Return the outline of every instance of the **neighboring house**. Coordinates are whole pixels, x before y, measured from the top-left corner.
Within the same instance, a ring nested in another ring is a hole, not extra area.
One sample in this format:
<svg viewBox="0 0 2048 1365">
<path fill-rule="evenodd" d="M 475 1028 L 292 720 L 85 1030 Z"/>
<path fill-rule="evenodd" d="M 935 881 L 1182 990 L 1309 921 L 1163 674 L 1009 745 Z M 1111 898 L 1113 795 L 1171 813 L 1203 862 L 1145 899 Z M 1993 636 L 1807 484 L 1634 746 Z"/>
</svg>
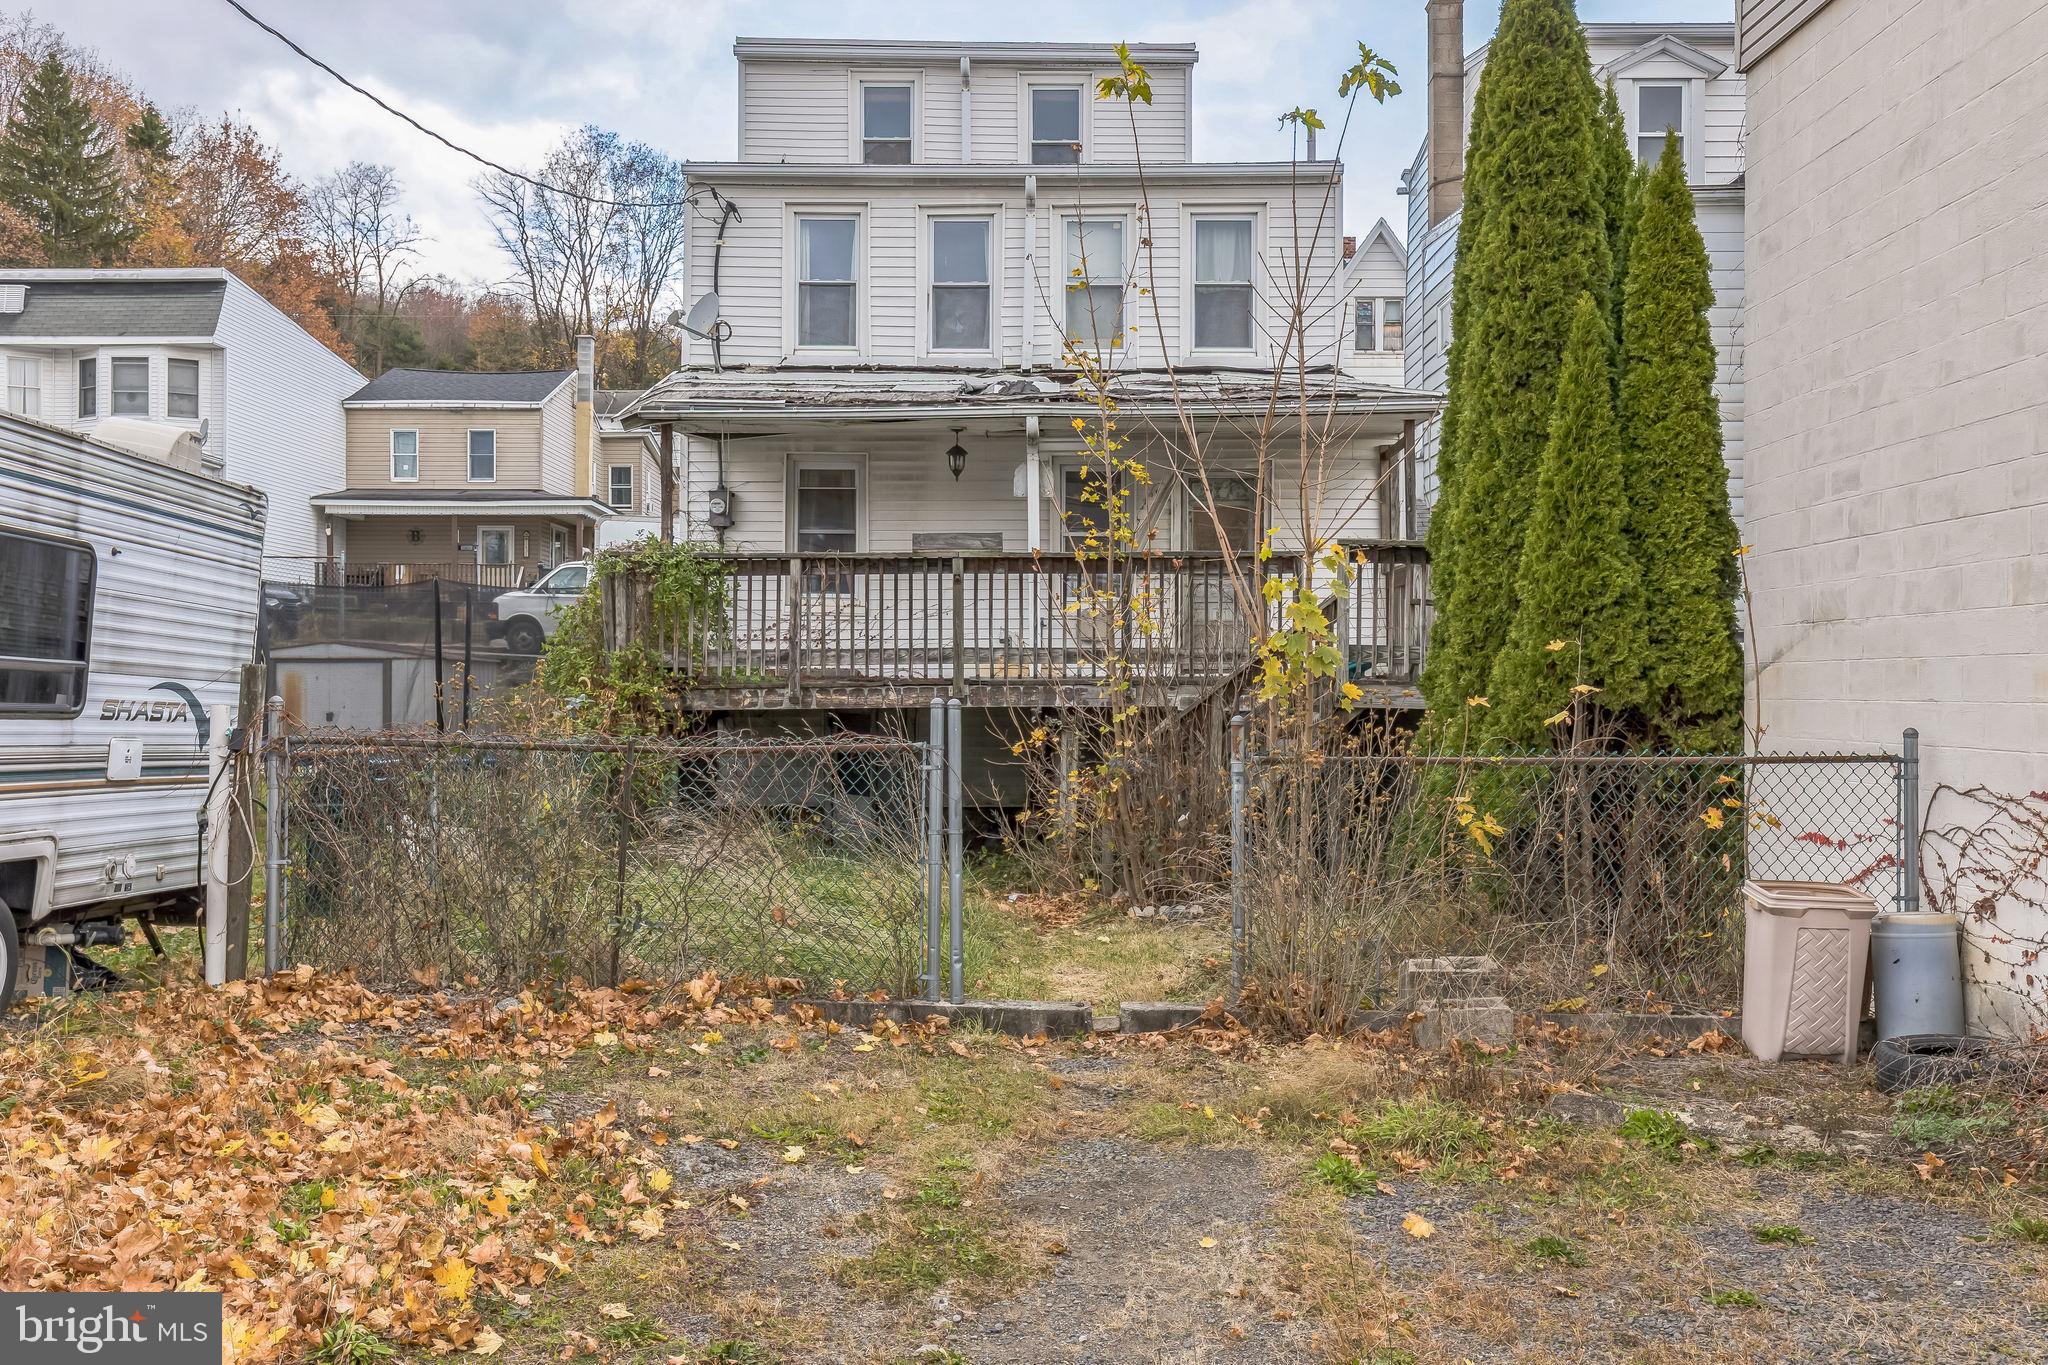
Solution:
<svg viewBox="0 0 2048 1365">
<path fill-rule="evenodd" d="M 1770 748 L 1796 752 L 1893 746 L 1906 726 L 1919 729 L 1930 828 L 1980 821 L 2038 859 L 2040 829 L 2020 833 L 1972 802 L 1937 793 L 1943 784 L 2011 795 L 2048 791 L 2048 197 L 2040 131 L 2048 127 L 2048 8 L 2033 0 L 1741 0 L 1741 63 L 1748 80 L 1750 414 L 1748 426 L 1748 558 L 1760 710 Z M 2037 872 L 2001 905 L 1999 924 L 1973 926 L 1966 955 L 1978 1022 L 2019 1027 L 2018 999 L 2042 1003 L 2048 972 L 2021 957 L 2047 934 Z M 2018 865 L 1986 844 L 1977 855 L 1987 882 Z M 1933 844 L 1923 862 L 1937 892 L 1947 885 Z"/>
<path fill-rule="evenodd" d="M 348 455 L 344 484 L 311 499 L 333 525 L 331 556 L 321 576 L 345 582 L 391 584 L 439 577 L 499 587 L 523 586 L 554 565 L 583 556 L 593 546 L 595 524 L 616 510 L 608 498 L 611 459 L 635 472 L 626 507 L 635 507 L 646 480 L 646 436 L 603 443 L 594 410 L 586 345 L 583 369 L 506 373 L 392 369 L 345 398 Z"/>
<path fill-rule="evenodd" d="M 1101 704 L 1072 607 L 1082 582 L 1072 551 L 1098 523 L 1079 430 L 1094 417 L 1061 337 L 1113 359 L 1122 437 L 1153 472 L 1131 509 L 1169 620 L 1144 646 L 1187 695 L 1224 683 L 1247 659 L 1220 643 L 1246 635 L 1215 562 L 1218 526 L 1190 495 L 1162 361 L 1176 361 L 1230 543 L 1249 552 L 1269 530 L 1283 552 L 1312 534 L 1368 547 L 1408 537 L 1400 508 L 1405 428 L 1436 410 L 1435 398 L 1335 370 L 1329 360 L 1352 342 L 1350 310 L 1336 307 L 1342 237 L 1340 165 L 1198 162 L 1192 139 L 1193 45 L 1133 45 L 1152 82 L 1149 105 L 1097 100 L 1096 81 L 1119 70 L 1108 44 L 739 40 L 739 161 L 692 164 L 686 292 L 699 333 L 686 341 L 684 365 L 625 410 L 627 423 L 674 430 L 687 535 L 733 555 L 732 620 L 690 695 L 703 708 L 905 709 L 951 694 L 975 707 Z M 1248 431 L 1266 409 L 1281 322 L 1273 284 L 1296 249 L 1295 204 L 1311 254 L 1314 406 L 1332 419 L 1329 497 L 1305 519 L 1291 463 L 1254 506 Z M 1356 677 L 1382 702 L 1411 705 L 1426 598 L 1425 564 L 1388 555 L 1347 626 Z M 1121 347 L 1103 344 L 1122 324 L 1136 327 Z"/>
<path fill-rule="evenodd" d="M 1744 517 L 1744 394 L 1743 77 L 1734 67 L 1735 27 L 1732 23 L 1588 23 L 1583 26 L 1597 81 L 1614 83 L 1631 146 L 1642 160 L 1660 156 L 1667 126 L 1679 132 L 1701 232 L 1708 251 L 1716 300 L 1709 317 L 1720 360 L 1716 387 L 1722 410 L 1724 451 L 1736 517 Z M 1451 333 L 1451 287 L 1456 258 L 1467 129 L 1488 47 L 1463 52 L 1463 0 L 1429 0 L 1428 131 L 1399 188 L 1409 198 L 1404 381 L 1411 388 L 1442 391 L 1447 385 L 1446 355 Z M 1425 509 L 1434 500 L 1437 423 L 1427 423 L 1418 434 Z"/>
<path fill-rule="evenodd" d="M 656 432 L 646 427 L 624 427 L 618 415 L 638 399 L 644 390 L 598 390 L 594 393 L 600 494 L 616 516 L 625 517 L 657 517 L 660 512 L 659 446 Z"/>
<path fill-rule="evenodd" d="M 1344 265 L 1337 293 L 1346 328 L 1339 339 L 1338 362 L 1346 374 L 1396 387 L 1405 383 L 1404 337 L 1407 251 L 1384 218 L 1362 239 L 1344 238 Z"/>
<path fill-rule="evenodd" d="M 324 552 L 323 526 L 310 503 L 313 494 L 336 485 L 343 469 L 343 422 L 339 401 L 362 386 L 364 377 L 232 273 L 210 269 L 0 269 L 0 369 L 5 369 L 5 409 L 92 435 L 113 418 L 107 439 L 119 445 L 120 426 L 140 422 L 202 435 L 203 463 L 227 480 L 256 486 L 268 496 L 264 552 L 270 556 L 312 556 Z"/>
</svg>

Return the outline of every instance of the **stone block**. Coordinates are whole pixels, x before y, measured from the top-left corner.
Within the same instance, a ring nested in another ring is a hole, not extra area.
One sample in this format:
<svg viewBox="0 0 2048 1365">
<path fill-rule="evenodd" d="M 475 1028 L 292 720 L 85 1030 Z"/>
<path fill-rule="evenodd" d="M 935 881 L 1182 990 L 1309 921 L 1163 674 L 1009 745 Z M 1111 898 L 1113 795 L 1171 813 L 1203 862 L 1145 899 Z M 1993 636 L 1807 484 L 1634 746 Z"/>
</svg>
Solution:
<svg viewBox="0 0 2048 1365">
<path fill-rule="evenodd" d="M 1208 1007 L 1199 1003 L 1169 1002 L 1138 1002 L 1126 1001 L 1120 1007 L 1119 1032 L 1123 1034 L 1163 1032 L 1192 1027 L 1201 1021 Z"/>
<path fill-rule="evenodd" d="M 1451 956 L 1443 957 L 1406 959 L 1400 968 L 1398 983 L 1398 1002 L 1405 1007 L 1414 1008 L 1426 1001 L 1470 998 L 1497 995 L 1502 987 L 1501 969 L 1497 961 L 1488 956 Z"/>
<path fill-rule="evenodd" d="M 1453 1040 L 1481 1043 L 1493 1047 L 1503 1047 L 1513 1043 L 1515 1016 L 1505 999 L 1499 996 L 1480 996 L 1463 998 L 1427 1000 L 1419 1003 L 1413 1029 L 1414 1041 L 1418 1047 L 1435 1050 L 1448 1047 Z"/>
</svg>

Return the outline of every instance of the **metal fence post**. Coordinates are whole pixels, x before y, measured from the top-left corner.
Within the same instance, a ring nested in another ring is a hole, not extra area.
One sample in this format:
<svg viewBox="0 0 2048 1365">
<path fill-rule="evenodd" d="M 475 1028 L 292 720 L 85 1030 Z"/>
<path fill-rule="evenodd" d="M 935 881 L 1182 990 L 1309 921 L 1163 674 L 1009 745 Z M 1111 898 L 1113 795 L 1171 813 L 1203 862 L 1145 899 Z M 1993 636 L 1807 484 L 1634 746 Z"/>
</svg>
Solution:
<svg viewBox="0 0 2048 1365">
<path fill-rule="evenodd" d="M 266 707 L 263 734 L 264 741 L 266 852 L 264 933 L 264 973 L 273 975 L 284 967 L 284 921 L 286 912 L 285 837 L 286 775 L 282 741 L 284 703 L 281 696 L 272 695 Z"/>
<path fill-rule="evenodd" d="M 962 773 L 962 706 L 956 697 L 946 703 L 947 750 L 946 754 L 949 918 L 951 962 L 950 997 L 953 1003 L 960 1004 L 964 997 Z"/>
<path fill-rule="evenodd" d="M 926 995 L 934 1003 L 941 999 L 943 942 L 942 931 L 942 906 L 944 898 L 944 867 L 943 838 L 945 711 L 943 703 L 934 700 L 930 705 L 926 760 L 925 816 L 927 877 L 926 913 L 927 929 Z"/>
<path fill-rule="evenodd" d="M 1901 887 L 1898 899 L 1900 911 L 1913 914 L 1920 909 L 1919 822 L 1919 736 L 1916 728 L 1907 728 L 1902 735 L 1900 847 Z"/>
<path fill-rule="evenodd" d="M 1231 952 L 1230 984 L 1232 1004 L 1241 996 L 1244 980 L 1246 936 L 1246 910 L 1243 886 L 1246 784 L 1246 716 L 1241 713 L 1231 718 L 1230 792 L 1231 847 L 1230 852 Z"/>
</svg>

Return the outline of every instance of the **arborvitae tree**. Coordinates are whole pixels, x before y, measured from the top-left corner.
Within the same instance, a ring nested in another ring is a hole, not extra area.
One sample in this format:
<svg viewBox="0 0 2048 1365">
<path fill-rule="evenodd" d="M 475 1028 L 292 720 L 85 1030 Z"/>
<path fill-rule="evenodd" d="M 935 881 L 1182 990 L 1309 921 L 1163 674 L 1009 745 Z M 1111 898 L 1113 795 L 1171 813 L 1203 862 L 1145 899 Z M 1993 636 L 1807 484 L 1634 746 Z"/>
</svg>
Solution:
<svg viewBox="0 0 2048 1365">
<path fill-rule="evenodd" d="M 0 198 L 36 228 L 50 263 L 68 266 L 102 264 L 116 257 L 133 235 L 114 156 L 88 104 L 76 96 L 63 62 L 54 54 L 44 59 L 20 93 L 15 113 L 0 137 Z"/>
<path fill-rule="evenodd" d="M 1736 620 L 1738 533 L 1731 513 L 1718 404 L 1713 388 L 1717 361 L 1707 315 L 1714 301 L 1706 253 L 1677 140 L 1670 137 L 1644 187 L 1631 241 L 1625 303 L 1620 407 L 1629 539 L 1642 572 L 1649 631 L 1646 673 L 1650 738 L 1658 744 L 1718 750 L 1741 742 L 1743 675 Z"/>
<path fill-rule="evenodd" d="M 1467 696 L 1481 691 L 1513 616 L 1513 582 L 1555 396 L 1558 369 L 1577 298 L 1589 292 L 1604 310 L 1612 293 L 1611 264 L 1597 137 L 1599 99 L 1572 0 L 1506 0 L 1479 87 L 1466 163 L 1466 205 L 1454 285 L 1452 361 L 1440 472 L 1441 494 L 1430 532 L 1437 615 L 1424 676 L 1424 692 L 1439 717 L 1455 715 Z"/>
<path fill-rule="evenodd" d="M 1589 292 L 1580 296 L 1563 359 L 1548 441 L 1537 476 L 1536 492 L 1516 582 L 1514 618 L 1507 643 L 1494 662 L 1489 688 L 1489 724 L 1497 737 L 1523 743 L 1542 740 L 1553 728 L 1546 719 L 1572 710 L 1574 686 L 1583 683 L 1601 690 L 1583 696 L 1581 715 L 1621 716 L 1641 708 L 1647 636 L 1645 604 L 1638 565 L 1627 539 L 1619 432 L 1612 401 L 1611 344 L 1604 311 Z"/>
<path fill-rule="evenodd" d="M 1603 86 L 1598 134 L 1602 177 L 1602 192 L 1612 264 L 1611 331 L 1619 342 L 1630 198 L 1638 165 L 1630 149 L 1625 122 L 1611 78 Z"/>
</svg>

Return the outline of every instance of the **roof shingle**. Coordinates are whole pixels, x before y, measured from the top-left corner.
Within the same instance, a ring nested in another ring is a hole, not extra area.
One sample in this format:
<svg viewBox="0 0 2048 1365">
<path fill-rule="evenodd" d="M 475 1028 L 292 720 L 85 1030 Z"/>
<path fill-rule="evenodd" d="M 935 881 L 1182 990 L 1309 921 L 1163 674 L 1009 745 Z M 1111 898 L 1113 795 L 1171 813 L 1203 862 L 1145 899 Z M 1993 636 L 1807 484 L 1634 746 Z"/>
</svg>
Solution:
<svg viewBox="0 0 2048 1365">
<path fill-rule="evenodd" d="M 216 334 L 226 289 L 225 280 L 29 280 L 25 281 L 25 303 L 20 313 L 0 313 L 0 337 L 105 337 L 170 338 L 210 337 Z M 0 283 L 9 278 L 0 271 Z"/>
<path fill-rule="evenodd" d="M 532 372 L 473 372 L 394 368 L 383 373 L 343 402 L 347 403 L 540 404 L 575 372 L 567 369 Z"/>
</svg>

